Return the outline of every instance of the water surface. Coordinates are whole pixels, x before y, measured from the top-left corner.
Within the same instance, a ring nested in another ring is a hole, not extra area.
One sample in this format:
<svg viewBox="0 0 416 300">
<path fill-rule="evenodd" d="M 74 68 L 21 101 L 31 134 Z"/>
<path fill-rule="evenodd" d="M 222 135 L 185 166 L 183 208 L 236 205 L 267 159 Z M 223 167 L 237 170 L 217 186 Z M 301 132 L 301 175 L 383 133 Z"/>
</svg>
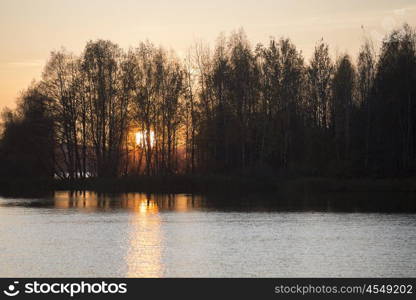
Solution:
<svg viewBox="0 0 416 300">
<path fill-rule="evenodd" d="M 352 208 L 347 211 L 325 200 L 317 206 L 295 206 L 290 209 L 286 202 L 273 199 L 265 201 L 261 196 L 233 201 L 221 198 L 186 195 L 148 195 L 144 194 L 100 195 L 89 193 L 74 194 L 67 192 L 59 192 L 51 196 L 36 199 L 0 198 L 0 277 L 7 277 L 172 277 L 391 277 L 416 276 L 416 214 L 403 211 L 389 213 Z"/>
</svg>

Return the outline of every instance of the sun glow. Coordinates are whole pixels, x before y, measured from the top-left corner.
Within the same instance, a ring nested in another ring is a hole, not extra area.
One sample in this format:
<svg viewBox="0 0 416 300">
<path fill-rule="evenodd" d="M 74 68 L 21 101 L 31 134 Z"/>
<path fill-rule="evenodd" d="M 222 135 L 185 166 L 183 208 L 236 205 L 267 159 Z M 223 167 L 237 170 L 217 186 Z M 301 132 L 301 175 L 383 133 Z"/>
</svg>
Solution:
<svg viewBox="0 0 416 300">
<path fill-rule="evenodd" d="M 135 137 L 136 145 L 141 146 L 145 145 L 147 137 L 146 132 L 142 131 L 140 131 L 135 133 Z M 154 131 L 150 131 L 149 135 L 150 141 L 150 145 L 153 146 L 155 141 L 155 136 Z"/>
</svg>

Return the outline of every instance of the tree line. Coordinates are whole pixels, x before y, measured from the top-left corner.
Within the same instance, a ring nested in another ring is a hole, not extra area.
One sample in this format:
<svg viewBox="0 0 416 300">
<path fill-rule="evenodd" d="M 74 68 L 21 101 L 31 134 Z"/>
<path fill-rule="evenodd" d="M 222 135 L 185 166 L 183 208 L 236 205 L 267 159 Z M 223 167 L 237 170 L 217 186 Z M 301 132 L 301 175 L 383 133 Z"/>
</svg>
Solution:
<svg viewBox="0 0 416 300">
<path fill-rule="evenodd" d="M 173 53 L 148 41 L 126 51 L 109 40 L 89 41 L 79 57 L 64 50 L 52 52 L 39 82 L 35 82 L 20 96 L 16 110 L 3 110 L 0 146 L 0 176 L 21 177 L 56 177 L 73 179 L 91 177 L 112 177 L 132 175 L 162 176 L 177 174 L 238 174 L 258 176 L 414 176 L 416 169 L 416 35 L 412 27 L 404 25 L 386 36 L 378 49 L 369 39 L 364 42 L 355 60 L 345 53 L 332 59 L 328 45 L 322 40 L 317 43 L 311 58 L 307 61 L 289 38 L 271 39 L 267 45 L 258 44 L 253 47 L 242 30 L 228 36 L 220 35 L 213 50 L 201 42 L 191 48 L 183 60 Z"/>
</svg>

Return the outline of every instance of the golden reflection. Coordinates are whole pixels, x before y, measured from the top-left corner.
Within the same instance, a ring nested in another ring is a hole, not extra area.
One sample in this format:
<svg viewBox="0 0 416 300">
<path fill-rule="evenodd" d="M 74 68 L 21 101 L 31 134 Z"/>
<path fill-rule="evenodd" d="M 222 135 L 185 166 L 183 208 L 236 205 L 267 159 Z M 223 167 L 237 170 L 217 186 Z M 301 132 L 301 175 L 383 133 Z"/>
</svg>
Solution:
<svg viewBox="0 0 416 300">
<path fill-rule="evenodd" d="M 90 212 L 100 210 L 107 210 L 111 209 L 111 198 L 105 195 L 101 195 L 93 192 L 82 192 L 56 192 L 55 195 L 54 208 L 73 208 L 84 211 Z"/>
<path fill-rule="evenodd" d="M 83 192 L 76 192 L 60 191 L 55 193 L 53 204 L 54 208 L 67 209 L 75 209 L 88 212 L 101 211 L 108 211 L 118 209 L 125 209 L 130 211 L 139 212 L 147 214 L 163 211 L 188 212 L 194 210 L 198 210 L 202 208 L 202 197 L 198 196 L 182 194 L 156 194 L 148 195 L 141 193 L 128 193 L 111 195 L 85 191 Z"/>
<path fill-rule="evenodd" d="M 161 219 L 157 202 L 150 196 L 145 196 L 142 194 L 128 194 L 126 201 L 133 204 L 135 209 L 130 221 L 131 233 L 129 238 L 130 244 L 126 258 L 127 268 L 127 277 L 161 277 L 163 273 L 163 269 L 161 261 L 162 242 L 161 223 Z"/>
<path fill-rule="evenodd" d="M 192 206 L 191 208 L 191 204 L 189 200 L 189 197 L 185 195 L 176 195 L 174 203 L 174 210 L 178 212 L 186 212 L 193 208 Z"/>
<path fill-rule="evenodd" d="M 129 211 L 129 222 L 125 229 L 127 238 L 127 252 L 125 258 L 127 268 L 126 272 L 128 277 L 161 277 L 164 272 L 162 261 L 163 239 L 162 225 L 160 212 L 164 211 L 187 212 L 201 209 L 202 205 L 202 197 L 182 194 L 155 194 L 127 193 L 115 195 L 105 194 L 101 194 L 93 192 L 69 192 L 56 192 L 53 204 L 54 208 L 67 209 L 74 209 L 86 212 L 95 212 L 121 210 L 125 210 Z"/>
</svg>

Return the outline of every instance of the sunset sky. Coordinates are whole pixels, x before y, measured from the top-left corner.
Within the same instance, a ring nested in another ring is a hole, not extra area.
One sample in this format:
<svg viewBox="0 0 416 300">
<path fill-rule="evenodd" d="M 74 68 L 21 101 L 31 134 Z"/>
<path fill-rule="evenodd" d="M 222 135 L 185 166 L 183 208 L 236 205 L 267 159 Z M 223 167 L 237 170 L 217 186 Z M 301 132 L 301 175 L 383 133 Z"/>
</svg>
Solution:
<svg viewBox="0 0 416 300">
<path fill-rule="evenodd" d="M 62 46 L 76 54 L 80 53 L 88 40 L 100 38 L 109 39 L 124 48 L 137 46 L 139 42 L 147 39 L 175 50 L 180 55 L 186 52 L 187 48 L 197 41 L 202 40 L 213 45 L 220 32 L 228 33 L 233 30 L 243 27 L 252 43 L 266 42 L 269 36 L 288 37 L 303 51 L 305 58 L 309 58 L 316 42 L 322 38 L 331 45 L 331 53 L 347 52 L 355 56 L 365 34 L 377 42 L 389 31 L 405 22 L 416 26 L 416 0 L 299 0 L 295 1 L 283 0 L 213 0 L 209 1 L 183 0 L 170 1 L 164 0 L 141 1 L 137 0 L 67 0 L 0 0 L 0 110 L 6 106 L 13 107 L 14 102 L 20 91 L 27 87 L 33 79 L 39 79 L 44 64 L 52 50 L 58 49 Z"/>
</svg>

